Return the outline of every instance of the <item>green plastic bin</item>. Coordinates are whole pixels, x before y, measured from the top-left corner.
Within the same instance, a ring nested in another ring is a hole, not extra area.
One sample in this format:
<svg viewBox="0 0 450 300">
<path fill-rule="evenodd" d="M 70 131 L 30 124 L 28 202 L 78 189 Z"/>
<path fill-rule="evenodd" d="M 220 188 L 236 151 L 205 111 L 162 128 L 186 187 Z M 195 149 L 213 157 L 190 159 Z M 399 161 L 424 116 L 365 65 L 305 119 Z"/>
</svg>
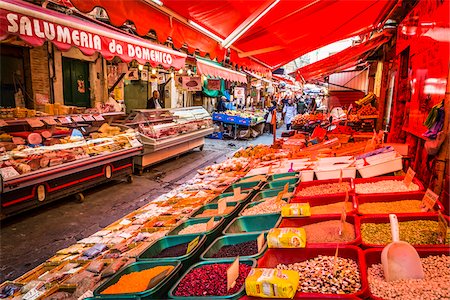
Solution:
<svg viewBox="0 0 450 300">
<path fill-rule="evenodd" d="M 264 231 L 267 231 L 278 226 L 281 221 L 281 214 L 277 213 L 272 214 L 259 215 L 247 216 L 241 216 L 236 218 L 223 230 L 223 234 L 226 235 L 252 233 L 260 233 Z"/>
<path fill-rule="evenodd" d="M 206 235 L 206 242 L 204 243 L 208 244 L 212 241 L 218 236 L 225 225 L 224 221 L 226 220 L 223 217 L 219 216 L 215 217 L 214 216 L 214 220 L 218 222 L 212 229 L 206 232 L 196 233 L 198 234 L 202 234 Z M 168 236 L 180 235 L 178 233 L 183 229 L 191 225 L 202 223 L 207 223 L 211 218 L 209 217 L 205 217 L 207 218 L 195 218 L 189 219 L 185 221 L 170 231 L 167 235 Z"/>
<path fill-rule="evenodd" d="M 223 193 L 216 197 L 208 203 L 217 203 L 220 199 L 232 196 L 234 196 L 234 192 L 230 192 L 226 193 Z M 246 197 L 239 201 L 229 201 L 232 202 L 238 202 L 241 204 L 247 202 L 248 202 L 251 197 L 252 193 L 251 191 L 245 191 L 241 193 L 244 194 L 246 194 Z"/>
<path fill-rule="evenodd" d="M 181 262 L 182 266 L 182 271 L 184 271 L 191 265 L 195 262 L 204 249 L 205 244 L 206 240 L 206 235 L 202 234 L 188 234 L 184 235 L 178 235 L 166 236 L 162 237 L 156 241 L 151 245 L 141 254 L 137 258 L 138 261 L 170 261 L 177 260 Z M 155 258 L 153 256 L 157 255 L 163 251 L 164 249 L 182 244 L 188 243 L 198 237 L 199 237 L 199 241 L 197 245 L 188 253 L 184 255 L 180 256 L 173 257 Z"/>
<path fill-rule="evenodd" d="M 249 203 L 245 206 L 244 206 L 239 214 L 239 216 L 245 216 L 242 213 L 247 209 L 262 203 L 266 201 L 264 200 L 260 200 L 262 201 L 253 201 Z M 269 213 L 265 214 L 258 214 L 261 215 L 265 215 L 272 214 L 274 213 Z M 285 200 L 287 199 L 283 199 L 283 200 L 286 204 L 289 202 Z M 281 211 L 280 212 L 281 214 Z"/>
<path fill-rule="evenodd" d="M 229 235 L 219 237 L 201 254 L 200 259 L 205 261 L 221 259 L 223 258 L 213 258 L 212 256 L 219 251 L 222 247 L 231 245 L 235 245 L 240 243 L 252 241 L 257 241 L 258 236 L 262 233 L 247 233 L 249 234 Z M 259 252 L 253 255 L 245 256 L 239 256 L 245 258 L 252 258 L 257 259 L 263 255 L 267 247 L 267 243 L 265 239 L 264 245 Z M 267 236 L 267 232 L 264 232 L 264 238 L 266 239 Z M 231 257 L 222 257 L 225 258 L 233 258 Z"/>
<path fill-rule="evenodd" d="M 271 175 L 268 177 L 268 181 L 284 180 L 287 178 L 285 177 L 290 177 L 294 176 L 298 178 L 300 178 L 299 176 L 299 172 L 288 172 L 284 173 L 280 173 Z M 291 178 L 294 179 L 296 178 Z"/>
<path fill-rule="evenodd" d="M 93 293 L 96 299 L 158 299 L 165 298 L 169 289 L 177 279 L 181 269 L 181 265 L 180 261 L 174 260 L 170 261 L 167 260 L 163 261 L 141 261 L 133 263 L 123 269 L 95 289 Z M 174 269 L 170 273 L 166 275 L 164 279 L 151 289 L 142 292 L 119 294 L 101 294 L 105 289 L 114 284 L 124 275 L 149 269 L 158 266 L 170 266 L 174 266 Z"/>
<path fill-rule="evenodd" d="M 283 191 L 283 188 L 278 188 L 276 189 L 271 189 L 263 190 L 259 192 L 252 198 L 250 203 L 254 202 L 261 201 L 266 198 L 275 197 L 282 191 Z M 283 199 L 285 199 L 288 201 L 293 195 L 295 188 L 296 187 L 290 186 L 289 185 L 288 192 L 292 193 L 292 196 L 290 197 L 283 197 Z"/>
<path fill-rule="evenodd" d="M 254 181 L 262 181 L 267 180 L 267 176 L 265 176 L 265 179 L 257 179 L 255 177 L 258 177 L 264 174 L 260 174 L 258 175 L 252 175 L 243 177 L 239 179 L 236 183 L 243 183 L 241 182 L 248 179 L 255 178 L 256 180 Z M 249 181 L 246 182 L 253 182 L 253 180 Z"/>
<path fill-rule="evenodd" d="M 245 295 L 245 283 L 239 291 L 234 294 L 223 296 L 191 296 L 189 297 L 175 296 L 174 293 L 182 279 L 192 270 L 199 267 L 206 265 L 215 264 L 221 264 L 225 263 L 230 264 L 235 260 L 232 258 L 230 259 L 219 259 L 211 261 L 203 261 L 196 264 L 190 267 L 180 278 L 173 286 L 168 293 L 168 297 L 171 299 L 196 300 L 194 299 L 238 299 Z M 257 263 L 255 259 L 248 258 L 246 259 L 239 259 L 239 262 L 255 267 Z"/>
<path fill-rule="evenodd" d="M 237 202 L 227 202 L 226 205 L 228 207 L 234 207 L 234 209 L 230 212 L 227 214 L 223 214 L 219 216 L 222 216 L 225 220 L 225 222 L 233 218 L 237 215 L 240 210 L 241 206 L 241 204 Z M 218 209 L 218 203 L 210 203 L 202 206 L 193 213 L 191 215 L 189 218 L 199 218 L 195 216 L 202 214 L 205 210 L 212 209 Z"/>
<path fill-rule="evenodd" d="M 255 191 L 260 190 L 260 189 L 265 182 L 261 181 L 257 181 L 255 182 L 235 183 L 228 187 L 223 193 L 233 193 L 234 189 L 238 187 L 241 187 L 241 192 L 248 191 Z"/>
<path fill-rule="evenodd" d="M 293 179 L 281 180 L 283 179 L 271 181 L 262 186 L 261 190 L 271 189 L 282 188 L 288 183 L 290 188 L 291 186 L 295 188 L 300 181 L 300 179 L 298 178 L 291 178 Z"/>
</svg>

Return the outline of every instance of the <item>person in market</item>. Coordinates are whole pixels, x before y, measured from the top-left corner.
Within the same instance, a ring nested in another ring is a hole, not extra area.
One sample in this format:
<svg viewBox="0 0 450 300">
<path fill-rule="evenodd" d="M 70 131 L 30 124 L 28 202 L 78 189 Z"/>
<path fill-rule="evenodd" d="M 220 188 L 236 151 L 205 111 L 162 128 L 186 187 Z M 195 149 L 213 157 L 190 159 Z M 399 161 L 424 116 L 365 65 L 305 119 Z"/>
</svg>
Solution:
<svg viewBox="0 0 450 300">
<path fill-rule="evenodd" d="M 291 124 L 292 120 L 297 113 L 297 110 L 295 104 L 294 104 L 292 99 L 289 99 L 287 104 L 284 106 L 283 111 L 284 121 L 286 125 L 286 129 L 289 130 L 291 129 Z"/>
<path fill-rule="evenodd" d="M 159 99 L 159 92 L 156 90 L 154 90 L 152 96 L 152 97 L 147 100 L 147 104 L 146 108 L 149 109 L 157 109 L 162 108 L 162 106 Z"/>
<path fill-rule="evenodd" d="M 297 103 L 297 113 L 300 114 L 304 114 L 306 110 L 307 106 L 303 98 L 300 98 Z"/>
<path fill-rule="evenodd" d="M 268 130 L 270 134 L 273 134 L 273 127 L 271 121 L 272 123 L 272 116 L 275 112 L 276 115 L 277 102 L 274 100 L 272 100 L 270 105 L 267 110 L 267 114 L 265 115 L 265 119 L 266 127 L 267 127 L 270 129 Z"/>
<path fill-rule="evenodd" d="M 236 110 L 236 106 L 229 100 L 231 99 L 226 99 L 226 102 L 224 104 L 226 108 L 226 110 Z"/>
<path fill-rule="evenodd" d="M 308 109 L 311 114 L 315 112 L 317 108 L 317 104 L 315 98 L 312 97 L 311 100 L 310 104 L 308 108 Z"/>
<path fill-rule="evenodd" d="M 226 102 L 226 98 L 225 96 L 221 96 L 218 101 L 216 106 L 216 110 L 219 112 L 223 112 L 227 110 L 225 103 Z"/>
</svg>

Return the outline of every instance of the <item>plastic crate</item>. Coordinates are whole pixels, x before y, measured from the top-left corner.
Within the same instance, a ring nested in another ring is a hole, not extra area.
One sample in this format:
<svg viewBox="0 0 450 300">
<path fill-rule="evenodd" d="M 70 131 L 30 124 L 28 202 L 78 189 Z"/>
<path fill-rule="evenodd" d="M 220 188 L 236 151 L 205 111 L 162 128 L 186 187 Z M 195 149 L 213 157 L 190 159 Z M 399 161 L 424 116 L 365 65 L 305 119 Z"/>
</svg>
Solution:
<svg viewBox="0 0 450 300">
<path fill-rule="evenodd" d="M 284 173 L 280 173 L 271 175 L 268 177 L 268 181 L 282 180 L 291 179 L 299 178 L 300 175 L 299 172 L 288 172 Z M 287 177 L 296 177 L 294 178 L 285 178 Z"/>
<path fill-rule="evenodd" d="M 247 233 L 249 234 L 229 235 L 223 236 L 218 238 L 201 254 L 200 259 L 205 261 L 221 259 L 223 258 L 213 258 L 212 256 L 219 251 L 222 247 L 231 245 L 235 245 L 240 243 L 252 241 L 256 241 L 258 237 L 261 233 Z M 264 245 L 260 251 L 253 255 L 247 256 L 240 256 L 240 258 L 254 258 L 256 259 L 262 256 L 265 251 L 267 247 L 266 239 Z M 264 239 L 267 235 L 267 232 L 264 232 Z M 229 257 L 224 257 L 225 258 Z"/>
<path fill-rule="evenodd" d="M 261 189 L 263 190 L 270 189 L 283 188 L 288 182 L 289 186 L 296 187 L 300 180 L 299 178 L 293 178 L 291 179 L 281 179 L 267 182 L 267 183 L 263 185 Z"/>
<path fill-rule="evenodd" d="M 369 178 L 360 178 L 354 179 L 354 181 L 355 189 L 357 184 L 375 182 L 386 180 L 391 180 L 402 181 L 404 180 L 404 176 L 381 176 L 383 177 Z M 417 184 L 419 186 L 419 190 L 417 191 L 400 192 L 380 193 L 373 193 L 357 194 L 360 195 L 382 195 L 386 196 L 386 194 L 395 194 L 399 195 L 404 194 L 409 194 L 412 192 L 425 191 L 425 189 L 423 185 L 420 180 L 416 177 L 413 178 L 413 183 Z M 356 189 L 355 192 L 356 194 Z"/>
<path fill-rule="evenodd" d="M 252 124 L 252 120 L 253 119 L 249 118 L 236 117 L 235 119 L 235 123 L 240 125 L 244 125 L 249 126 Z"/>
<path fill-rule="evenodd" d="M 360 233 L 361 237 L 361 246 L 363 249 L 374 248 L 383 248 L 388 244 L 371 244 L 364 242 L 363 236 L 361 232 L 361 225 L 365 223 L 374 223 L 378 224 L 383 223 L 390 224 L 389 215 L 374 215 L 362 216 L 356 219 L 356 223 L 357 229 Z M 427 220 L 438 221 L 438 215 L 436 214 L 430 215 L 432 214 L 399 214 L 397 217 L 399 223 L 407 221 Z M 450 245 L 439 244 L 434 245 L 412 245 L 416 248 L 426 248 L 445 247 Z M 449 216 L 443 215 L 447 222 L 447 226 L 449 223 Z"/>
<path fill-rule="evenodd" d="M 300 197 L 303 199 L 313 198 L 313 199 L 322 197 L 339 196 L 345 195 L 345 192 L 332 194 L 327 194 L 312 196 L 298 196 L 301 190 L 307 187 L 315 186 L 325 184 L 338 183 L 340 179 L 329 179 L 327 180 L 315 180 L 311 182 L 300 182 L 297 187 L 295 194 L 296 197 Z M 349 194 L 354 194 L 354 179 L 350 178 L 342 178 L 342 182 L 346 182 L 350 183 L 350 185 Z"/>
<path fill-rule="evenodd" d="M 259 175 L 252 175 L 243 177 L 239 179 L 236 183 L 244 183 L 257 182 L 266 181 L 268 177 L 262 174 L 257 174 Z M 264 177 L 264 179 L 260 178 L 258 180 L 258 177 Z M 253 178 L 254 180 L 251 179 Z"/>
<path fill-rule="evenodd" d="M 226 115 L 225 114 L 217 113 L 213 113 L 212 116 L 213 121 L 222 121 L 224 120 Z"/>
<path fill-rule="evenodd" d="M 361 194 L 356 196 L 357 208 L 357 215 L 379 215 L 382 213 L 363 214 L 359 209 L 359 205 L 367 203 L 388 202 L 392 202 L 404 200 L 422 200 L 425 192 L 410 192 L 412 193 L 398 195 L 397 193 L 389 194 Z M 437 211 L 443 212 L 444 208 L 441 202 L 437 200 L 433 208 Z M 412 213 L 401 213 L 393 212 L 397 215 L 406 214 L 414 214 Z M 435 214 L 431 211 L 429 212 L 423 212 L 426 213 Z M 418 215 L 422 215 L 424 213 L 417 213 Z"/>
<path fill-rule="evenodd" d="M 281 228 L 287 228 L 291 227 L 298 228 L 302 227 L 306 225 L 332 220 L 340 220 L 340 215 L 315 215 L 317 216 L 312 216 L 305 218 L 298 217 L 294 218 L 282 218 L 281 223 L 276 227 Z M 356 225 L 356 220 L 357 216 L 348 215 L 346 218 L 346 222 L 354 225 L 355 235 L 355 239 L 351 241 L 342 243 L 307 243 L 305 247 L 314 246 L 327 246 L 339 244 L 340 245 L 359 245 L 361 242 L 361 238 L 359 230 L 357 230 Z"/>
<path fill-rule="evenodd" d="M 180 278 L 173 286 L 169 291 L 168 295 L 170 299 L 187 299 L 191 300 L 200 299 L 237 299 L 245 294 L 245 283 L 242 287 L 237 293 L 225 296 L 207 296 L 203 297 L 199 296 L 183 297 L 179 296 L 175 296 L 174 293 L 182 279 L 191 271 L 196 268 L 206 265 L 215 264 L 230 264 L 235 260 L 232 258 L 230 259 L 219 259 L 211 261 L 203 261 L 196 264 L 190 267 Z M 256 267 L 256 260 L 252 259 L 239 259 L 239 262 L 245 264 L 252 266 L 252 267 Z"/>
<path fill-rule="evenodd" d="M 239 212 L 241 207 L 240 203 L 236 202 L 227 202 L 226 205 L 227 209 L 229 207 L 235 207 L 229 213 L 225 214 L 219 215 L 225 219 L 225 222 L 231 218 L 231 219 L 235 217 L 238 213 Z M 211 209 L 218 209 L 218 203 L 210 203 L 205 205 L 204 205 L 191 214 L 190 219 L 195 218 L 206 218 L 204 217 L 196 217 L 201 214 L 206 210 Z M 212 216 L 208 217 L 211 218 Z"/>
<path fill-rule="evenodd" d="M 182 263 L 182 271 L 187 269 L 199 256 L 203 250 L 205 245 L 206 240 L 206 236 L 201 234 L 186 234 L 188 235 L 169 236 L 165 236 L 157 240 L 142 253 L 137 257 L 137 261 L 170 261 L 177 260 Z M 199 241 L 197 245 L 188 253 L 180 256 L 173 257 L 153 258 L 167 248 L 175 246 L 182 244 L 189 243 L 199 236 Z"/>
<path fill-rule="evenodd" d="M 221 230 L 225 224 L 224 222 L 225 220 L 223 217 L 219 216 L 215 217 L 214 216 L 214 220 L 219 223 L 217 223 L 213 228 L 208 231 L 199 233 L 197 234 L 205 234 L 207 238 L 206 243 L 210 242 L 216 238 L 220 233 Z M 207 217 L 205 218 L 197 218 L 189 219 L 185 221 L 167 233 L 168 236 L 179 235 L 179 232 L 183 229 L 191 225 L 202 223 L 207 223 L 211 218 Z"/>
<path fill-rule="evenodd" d="M 211 200 L 209 203 L 217 203 L 220 199 L 228 197 L 234 196 L 234 192 L 229 192 L 227 193 L 223 193 Z M 231 202 L 237 202 L 241 204 L 246 202 L 250 200 L 251 198 L 252 193 L 251 192 L 247 190 L 248 191 L 241 192 L 241 195 L 244 194 L 247 196 L 241 200 L 237 201 L 228 201 Z"/>
<path fill-rule="evenodd" d="M 375 264 L 381 263 L 381 257 L 382 249 L 372 248 L 374 249 L 368 249 L 364 251 L 364 256 L 366 264 L 366 272 L 368 275 L 368 268 Z M 423 258 L 430 256 L 445 255 L 449 256 L 450 254 L 449 248 L 424 248 L 416 249 L 419 256 Z M 370 290 L 370 284 L 368 290 L 370 299 L 379 300 L 383 300 L 383 298 L 378 297 L 372 294 Z"/>
<path fill-rule="evenodd" d="M 369 178 L 386 174 L 401 170 L 402 170 L 403 166 L 402 157 L 398 156 L 390 159 L 386 161 L 379 162 L 379 163 L 375 162 L 368 164 L 370 165 L 357 167 L 357 169 L 362 178 Z"/>
<path fill-rule="evenodd" d="M 269 198 L 278 196 L 279 193 L 283 191 L 283 188 L 278 188 L 274 189 L 269 189 L 263 190 L 257 193 L 251 200 L 251 202 L 255 202 L 264 200 L 265 198 Z M 293 194 L 295 187 L 289 185 L 288 192 Z M 289 196 L 291 197 L 283 197 L 283 199 L 288 200 L 293 196 Z"/>
<path fill-rule="evenodd" d="M 224 235 L 238 234 L 251 233 L 259 233 L 270 230 L 272 228 L 276 227 L 281 221 L 281 215 L 278 213 L 274 214 L 259 215 L 247 216 L 243 216 L 235 218 L 231 223 L 227 225 L 223 232 Z"/>
<path fill-rule="evenodd" d="M 249 203 L 245 206 L 243 208 L 239 214 L 239 216 L 245 216 L 242 213 L 247 209 L 260 204 L 266 201 L 264 200 L 260 200 L 262 201 L 253 201 Z M 260 215 L 265 215 L 274 214 L 272 213 L 268 213 L 264 214 L 257 214 Z M 283 199 L 283 200 L 286 204 L 289 202 L 285 200 L 287 199 Z M 280 211 L 281 213 L 281 208 Z"/>
<path fill-rule="evenodd" d="M 339 179 L 341 171 L 340 167 L 334 168 L 336 167 L 321 167 L 317 166 L 314 172 L 318 180 Z M 345 167 L 347 168 L 342 168 L 343 177 L 346 178 L 355 178 L 356 176 L 356 168 L 352 167 Z"/>
<path fill-rule="evenodd" d="M 257 263 L 259 268 L 275 268 L 279 264 L 290 264 L 303 261 L 314 258 L 320 255 L 334 256 L 337 248 L 332 246 L 326 247 L 318 247 L 312 246 L 307 248 L 293 249 L 268 249 L 261 258 L 259 258 Z M 344 245 L 339 247 L 339 251 L 338 256 L 343 258 L 352 259 L 358 264 L 360 274 L 361 288 L 358 292 L 351 294 L 335 294 L 309 293 L 297 292 L 294 297 L 294 299 L 351 299 L 364 298 L 368 293 L 368 288 L 366 268 L 363 251 L 358 247 L 350 245 Z M 251 296 L 249 299 L 253 299 Z"/>
<path fill-rule="evenodd" d="M 262 182 L 260 181 L 254 181 L 256 182 L 251 182 L 235 183 L 228 187 L 223 193 L 230 193 L 234 192 L 234 189 L 238 187 L 241 187 L 241 192 L 248 191 L 255 191 L 260 189 L 262 184 Z"/>
<path fill-rule="evenodd" d="M 311 207 L 331 204 L 335 203 L 344 202 L 345 200 L 345 195 L 339 195 L 335 194 L 337 195 L 322 196 L 318 197 L 294 197 L 290 199 L 289 203 L 309 203 Z M 347 215 L 355 215 L 357 211 L 357 204 L 354 195 L 349 195 L 348 201 L 353 204 L 352 205 L 353 209 L 351 211 L 347 212 Z M 338 213 L 333 213 L 335 214 L 329 213 L 323 215 L 339 215 L 342 213 L 340 212 Z M 316 214 L 316 216 L 321 215 L 323 214 Z"/>
<path fill-rule="evenodd" d="M 95 289 L 93 293 L 96 299 L 145 299 L 164 298 L 168 290 L 177 278 L 176 276 L 181 268 L 181 262 L 174 260 L 170 261 L 142 261 L 133 263 L 121 270 L 108 280 Z M 153 288 L 142 292 L 121 294 L 101 294 L 105 289 L 114 284 L 124 275 L 152 268 L 157 266 L 174 266 L 174 269 L 169 273 Z"/>
</svg>

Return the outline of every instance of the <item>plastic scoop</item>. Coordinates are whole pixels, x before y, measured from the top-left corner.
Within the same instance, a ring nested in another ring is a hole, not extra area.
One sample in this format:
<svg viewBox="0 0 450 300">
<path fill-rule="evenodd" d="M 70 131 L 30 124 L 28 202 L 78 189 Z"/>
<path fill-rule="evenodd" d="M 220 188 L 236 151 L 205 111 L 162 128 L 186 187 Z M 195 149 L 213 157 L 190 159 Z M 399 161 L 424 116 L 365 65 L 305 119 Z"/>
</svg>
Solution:
<svg viewBox="0 0 450 300">
<path fill-rule="evenodd" d="M 294 172 L 293 165 L 292 161 L 290 167 L 291 168 L 287 171 L 290 172 Z"/>
<path fill-rule="evenodd" d="M 390 214 L 389 217 L 391 226 L 392 242 L 385 247 L 382 252 L 381 259 L 385 279 L 387 282 L 404 279 L 423 279 L 424 275 L 423 268 L 418 254 L 416 250 L 413 246 L 406 242 L 399 240 L 399 235 L 398 220 L 396 214 Z"/>
</svg>

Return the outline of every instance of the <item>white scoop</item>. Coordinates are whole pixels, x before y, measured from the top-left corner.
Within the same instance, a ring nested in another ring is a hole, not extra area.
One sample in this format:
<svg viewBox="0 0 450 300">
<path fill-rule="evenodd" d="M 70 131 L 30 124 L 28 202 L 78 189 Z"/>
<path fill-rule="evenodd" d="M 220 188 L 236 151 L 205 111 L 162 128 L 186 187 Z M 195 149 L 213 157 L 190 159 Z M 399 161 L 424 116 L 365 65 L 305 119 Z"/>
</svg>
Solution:
<svg viewBox="0 0 450 300">
<path fill-rule="evenodd" d="M 381 260 L 383 267 L 386 282 L 404 279 L 424 279 L 424 274 L 420 258 L 416 250 L 413 246 L 406 242 L 399 240 L 399 235 L 398 220 L 396 214 L 390 214 L 389 216 L 391 228 L 392 239 L 392 243 L 388 244 L 383 250 L 381 256 Z"/>
</svg>

